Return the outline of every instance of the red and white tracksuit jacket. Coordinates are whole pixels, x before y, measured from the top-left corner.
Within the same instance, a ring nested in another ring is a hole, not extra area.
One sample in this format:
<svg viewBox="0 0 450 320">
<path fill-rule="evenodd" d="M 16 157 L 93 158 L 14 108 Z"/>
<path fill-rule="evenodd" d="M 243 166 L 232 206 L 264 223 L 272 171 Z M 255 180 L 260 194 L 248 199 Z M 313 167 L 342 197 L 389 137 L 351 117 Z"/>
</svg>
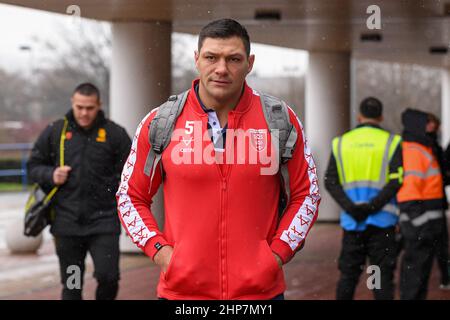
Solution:
<svg viewBox="0 0 450 320">
<path fill-rule="evenodd" d="M 186 135 L 172 141 L 162 155 L 164 180 L 158 165 L 150 186 L 150 177 L 144 174 L 144 167 L 150 147 L 148 133 L 149 124 L 157 112 L 155 108 L 141 122 L 135 134 L 130 154 L 123 170 L 121 183 L 117 195 L 119 217 L 128 234 L 136 245 L 153 259 L 159 246 L 168 244 L 175 248 L 166 273 L 161 272 L 157 292 L 158 296 L 170 299 L 270 299 L 286 289 L 283 272 L 272 253 L 279 255 L 284 263 L 288 262 L 302 244 L 317 217 L 320 199 L 316 169 L 310 150 L 307 145 L 302 126 L 294 112 L 290 108 L 290 119 L 299 134 L 292 159 L 288 163 L 290 198 L 287 208 L 280 221 L 278 213 L 278 204 L 280 193 L 280 175 L 262 175 L 260 169 L 268 164 L 231 161 L 222 164 L 203 161 L 199 163 L 174 161 L 174 157 L 181 155 L 195 158 L 195 151 L 215 153 L 211 140 L 201 138 L 207 131 L 208 115 L 203 111 L 192 86 L 184 108 L 174 126 Z M 248 157 L 249 150 L 264 152 L 271 145 L 270 136 L 261 133 L 268 129 L 258 94 L 246 85 L 238 106 L 228 114 L 228 129 L 242 129 L 257 134 L 249 139 L 246 148 L 239 148 L 232 143 L 233 137 L 227 133 L 226 150 L 238 153 L 247 148 L 242 157 Z M 163 181 L 165 222 L 164 231 L 159 230 L 150 208 L 154 196 Z M 194 123 L 198 124 L 199 135 L 193 132 Z"/>
</svg>

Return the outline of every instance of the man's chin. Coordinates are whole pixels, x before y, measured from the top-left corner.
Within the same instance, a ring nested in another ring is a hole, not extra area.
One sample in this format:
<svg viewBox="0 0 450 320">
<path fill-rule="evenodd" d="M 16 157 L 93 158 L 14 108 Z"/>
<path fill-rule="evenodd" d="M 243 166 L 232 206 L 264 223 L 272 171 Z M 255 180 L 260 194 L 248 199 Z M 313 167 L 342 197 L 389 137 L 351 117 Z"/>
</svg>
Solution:
<svg viewBox="0 0 450 320">
<path fill-rule="evenodd" d="M 78 125 L 83 128 L 87 128 L 91 127 L 93 122 L 81 121 L 80 122 L 79 120 Z"/>
<path fill-rule="evenodd" d="M 233 96 L 233 91 L 229 89 L 231 88 L 215 87 L 211 87 L 209 91 L 209 93 L 214 99 L 219 101 L 228 99 L 229 98 L 232 96 Z"/>
</svg>

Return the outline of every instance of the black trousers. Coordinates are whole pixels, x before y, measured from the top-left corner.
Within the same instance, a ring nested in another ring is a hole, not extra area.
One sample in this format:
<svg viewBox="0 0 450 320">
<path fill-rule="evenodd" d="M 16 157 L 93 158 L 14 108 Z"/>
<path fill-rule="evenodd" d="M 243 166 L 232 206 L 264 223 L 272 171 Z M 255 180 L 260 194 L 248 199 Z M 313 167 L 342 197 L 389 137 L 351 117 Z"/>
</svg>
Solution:
<svg viewBox="0 0 450 320">
<path fill-rule="evenodd" d="M 450 283 L 449 274 L 450 274 L 449 253 L 449 240 L 446 215 L 444 213 L 444 220 L 441 235 L 438 239 L 437 248 L 437 259 L 439 268 L 441 275 L 441 284 L 446 285 Z"/>
<path fill-rule="evenodd" d="M 94 275 L 98 284 L 96 292 L 96 300 L 112 300 L 116 298 L 118 290 L 118 283 L 120 278 L 119 269 L 119 235 L 111 234 L 99 234 L 85 237 L 55 237 L 55 243 L 56 251 L 59 259 L 61 280 L 63 286 L 62 295 L 62 300 L 82 300 L 82 295 L 83 281 L 85 269 L 85 261 L 88 251 L 93 259 L 94 267 Z"/>
<path fill-rule="evenodd" d="M 337 285 L 336 298 L 339 300 L 349 300 L 353 299 L 355 290 L 361 274 L 365 267 L 367 257 L 370 264 L 379 267 L 380 275 L 380 288 L 372 289 L 375 299 L 380 300 L 392 300 L 394 297 L 394 288 L 393 277 L 396 264 L 397 254 L 397 243 L 395 237 L 395 227 L 383 228 L 378 228 L 370 225 L 363 232 L 344 231 L 341 252 L 338 263 L 341 274 Z"/>
<path fill-rule="evenodd" d="M 444 225 L 444 219 L 440 218 L 429 221 L 418 227 L 413 226 L 410 221 L 400 222 L 401 231 L 404 239 L 404 252 L 401 264 L 400 287 L 400 298 L 403 300 L 421 300 L 426 299 L 429 278 L 431 273 L 432 265 L 434 257 L 437 253 L 438 244 L 441 239 Z"/>
</svg>

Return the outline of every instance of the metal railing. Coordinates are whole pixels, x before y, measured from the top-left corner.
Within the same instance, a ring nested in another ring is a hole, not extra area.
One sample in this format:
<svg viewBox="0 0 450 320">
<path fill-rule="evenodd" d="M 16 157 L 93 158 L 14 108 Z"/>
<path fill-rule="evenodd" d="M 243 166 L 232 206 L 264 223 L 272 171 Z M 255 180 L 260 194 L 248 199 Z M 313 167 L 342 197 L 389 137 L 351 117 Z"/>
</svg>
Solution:
<svg viewBox="0 0 450 320">
<path fill-rule="evenodd" d="M 0 177 L 4 177 L 21 176 L 22 187 L 23 191 L 27 189 L 28 182 L 27 175 L 27 170 L 26 165 L 29 151 L 32 149 L 33 143 L 16 143 L 12 144 L 0 144 L 0 152 L 9 151 L 21 151 L 21 168 L 8 169 L 4 169 L 0 170 Z"/>
</svg>

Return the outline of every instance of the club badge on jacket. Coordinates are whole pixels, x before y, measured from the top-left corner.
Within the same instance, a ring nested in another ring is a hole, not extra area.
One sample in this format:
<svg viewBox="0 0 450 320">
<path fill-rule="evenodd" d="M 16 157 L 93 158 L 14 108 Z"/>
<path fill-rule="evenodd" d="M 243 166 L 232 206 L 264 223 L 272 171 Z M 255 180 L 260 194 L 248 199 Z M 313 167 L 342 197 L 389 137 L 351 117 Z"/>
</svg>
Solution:
<svg viewBox="0 0 450 320">
<path fill-rule="evenodd" d="M 106 130 L 104 128 L 100 128 L 98 131 L 98 135 L 96 139 L 97 142 L 106 142 Z"/>
</svg>

